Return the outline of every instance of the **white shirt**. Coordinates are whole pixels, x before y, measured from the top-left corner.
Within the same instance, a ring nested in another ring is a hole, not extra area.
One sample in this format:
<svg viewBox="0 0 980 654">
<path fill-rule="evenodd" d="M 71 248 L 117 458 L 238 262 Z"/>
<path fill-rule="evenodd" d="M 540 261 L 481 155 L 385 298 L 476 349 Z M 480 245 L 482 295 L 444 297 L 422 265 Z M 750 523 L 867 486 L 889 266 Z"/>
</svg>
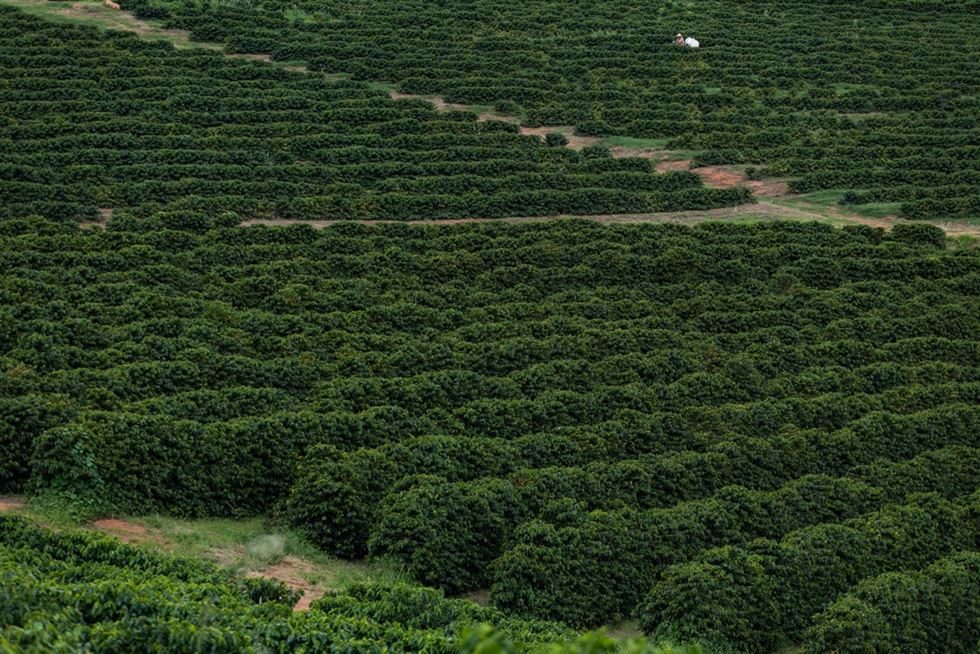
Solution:
<svg viewBox="0 0 980 654">
<path fill-rule="evenodd" d="M 688 47 L 695 48 L 699 48 L 699 41 L 691 37 L 687 37 L 684 42 Z"/>
</svg>

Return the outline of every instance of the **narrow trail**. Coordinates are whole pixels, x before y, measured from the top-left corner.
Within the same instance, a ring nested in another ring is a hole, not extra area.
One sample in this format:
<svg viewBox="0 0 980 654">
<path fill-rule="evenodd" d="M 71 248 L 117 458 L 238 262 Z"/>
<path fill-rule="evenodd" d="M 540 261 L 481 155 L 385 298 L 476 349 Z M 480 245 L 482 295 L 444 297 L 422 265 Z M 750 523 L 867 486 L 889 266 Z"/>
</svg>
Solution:
<svg viewBox="0 0 980 654">
<path fill-rule="evenodd" d="M 441 219 L 406 221 L 394 220 L 319 220 L 281 219 L 251 219 L 241 222 L 242 226 L 264 225 L 269 226 L 308 225 L 317 229 L 325 228 L 341 223 L 354 223 L 368 225 L 400 223 L 414 225 L 429 226 L 497 222 L 512 223 L 531 223 L 561 220 L 588 220 L 604 224 L 670 223 L 675 224 L 694 225 L 710 221 L 729 220 L 759 222 L 783 220 L 829 222 L 833 224 L 861 224 L 888 230 L 896 224 L 915 222 L 898 219 L 873 219 L 850 214 L 832 215 L 787 206 L 768 201 L 762 201 L 718 209 L 640 214 L 613 214 L 532 216 L 520 217 Z M 928 223 L 944 229 L 951 236 L 980 236 L 980 226 L 955 223 Z"/>
<path fill-rule="evenodd" d="M 328 585 L 311 581 L 319 572 L 317 565 L 305 559 L 296 556 L 286 555 L 260 569 L 245 571 L 244 578 L 270 578 L 281 582 L 292 590 L 300 591 L 302 595 L 293 607 L 294 611 L 307 610 L 312 602 L 334 588 Z M 174 545 L 163 532 L 132 521 L 113 518 L 95 520 L 87 527 L 115 537 L 129 544 L 153 547 L 165 551 L 171 551 Z M 244 548 L 239 547 L 231 548 L 211 548 L 204 557 L 226 568 L 234 568 L 237 561 L 241 560 Z"/>
<path fill-rule="evenodd" d="M 22 510 L 26 507 L 26 502 L 24 498 L 19 496 L 0 496 L 0 513 L 15 512 Z"/>
<path fill-rule="evenodd" d="M 95 24 L 105 28 L 130 32 L 147 39 L 170 41 L 177 48 L 201 48 L 223 53 L 227 57 L 261 62 L 299 73 L 311 73 L 306 66 L 276 61 L 269 53 L 228 53 L 222 44 L 192 40 L 190 31 L 175 29 L 167 29 L 148 21 L 142 20 L 129 11 L 111 8 L 102 2 L 94 0 L 67 1 L 59 0 L 0 0 L 0 4 L 13 6 L 37 15 L 68 19 L 82 23 Z M 466 111 L 477 114 L 477 121 L 483 122 L 492 120 L 520 124 L 520 118 L 485 110 L 476 106 L 446 102 L 442 97 L 407 94 L 392 90 L 387 93 L 392 100 L 423 100 L 430 103 L 436 111 Z M 602 139 L 575 135 L 573 126 L 545 126 L 541 127 L 521 127 L 521 134 L 543 138 L 546 134 L 556 132 L 565 135 L 568 140 L 567 147 L 575 149 L 602 144 Z M 614 157 L 646 156 L 644 148 L 617 147 L 612 149 Z M 320 73 L 326 78 L 335 77 L 329 74 Z"/>
<path fill-rule="evenodd" d="M 222 44 L 192 40 L 189 31 L 177 29 L 167 29 L 138 18 L 132 13 L 125 10 L 112 8 L 104 3 L 93 0 L 67 1 L 60 0 L 0 0 L 0 4 L 16 7 L 34 15 L 51 18 L 67 19 L 73 22 L 98 26 L 102 28 L 128 32 L 135 34 L 145 39 L 167 41 L 180 49 L 204 49 L 219 52 L 230 58 L 264 62 L 297 72 L 308 72 L 305 66 L 284 63 L 273 60 L 269 54 L 248 54 L 227 52 Z"/>
</svg>

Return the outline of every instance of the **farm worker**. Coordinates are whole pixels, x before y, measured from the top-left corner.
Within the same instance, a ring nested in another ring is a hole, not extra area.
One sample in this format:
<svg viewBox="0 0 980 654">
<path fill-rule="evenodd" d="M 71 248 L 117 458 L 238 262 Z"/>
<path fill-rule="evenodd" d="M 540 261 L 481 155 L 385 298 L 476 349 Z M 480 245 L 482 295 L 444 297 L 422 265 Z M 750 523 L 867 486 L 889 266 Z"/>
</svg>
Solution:
<svg viewBox="0 0 980 654">
<path fill-rule="evenodd" d="M 688 47 L 693 48 L 699 48 L 700 45 L 698 40 L 697 40 L 692 37 L 688 37 L 683 41 Z"/>
<path fill-rule="evenodd" d="M 674 45 L 681 46 L 685 45 L 685 41 L 683 35 L 679 32 L 675 37 L 674 41 Z"/>
</svg>

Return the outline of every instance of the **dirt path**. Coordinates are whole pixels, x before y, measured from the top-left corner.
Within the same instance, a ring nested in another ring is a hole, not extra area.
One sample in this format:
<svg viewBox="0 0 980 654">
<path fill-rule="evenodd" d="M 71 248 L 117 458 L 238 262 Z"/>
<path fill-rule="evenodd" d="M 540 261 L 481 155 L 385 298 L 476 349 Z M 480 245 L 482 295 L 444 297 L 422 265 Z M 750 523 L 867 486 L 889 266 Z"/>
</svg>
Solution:
<svg viewBox="0 0 980 654">
<path fill-rule="evenodd" d="M 29 13 L 43 17 L 58 17 L 70 19 L 74 22 L 99 26 L 104 28 L 130 32 L 149 39 L 157 39 L 170 41 L 178 48 L 204 48 L 218 50 L 223 49 L 219 44 L 191 42 L 188 31 L 166 29 L 138 19 L 131 12 L 109 8 L 101 2 L 91 1 L 66 2 L 53 0 L 2 0 L 3 4 L 19 8 Z"/>
<path fill-rule="evenodd" d="M 669 223 L 675 224 L 694 225 L 710 221 L 722 221 L 762 222 L 783 220 L 825 222 L 837 225 L 852 224 L 863 224 L 888 230 L 896 224 L 922 221 L 908 221 L 900 219 L 874 219 L 841 212 L 833 215 L 783 205 L 768 201 L 708 210 L 638 214 L 559 215 L 522 217 L 442 219 L 407 221 L 391 220 L 311 220 L 289 219 L 251 219 L 241 222 L 242 226 L 264 225 L 269 226 L 308 225 L 316 229 L 323 229 L 339 223 L 355 223 L 367 225 L 401 223 L 424 226 L 451 225 L 492 222 L 515 223 L 530 223 L 577 219 L 594 221 L 603 224 Z M 927 223 L 941 228 L 950 236 L 967 236 L 980 237 L 980 225 L 956 223 Z"/>
<path fill-rule="evenodd" d="M 317 565 L 307 560 L 296 556 L 287 555 L 261 569 L 245 571 L 244 576 L 251 578 L 270 578 L 281 582 L 291 589 L 300 591 L 302 595 L 293 608 L 296 611 L 307 610 L 312 602 L 334 588 L 327 583 L 312 582 L 311 579 L 324 576 Z M 105 518 L 93 522 L 88 526 L 94 530 L 113 536 L 131 545 L 147 545 L 166 551 L 174 551 L 174 545 L 161 530 L 123 519 Z M 206 552 L 205 557 L 225 568 L 233 568 L 240 564 L 245 551 L 245 547 L 212 547 Z M 0 498 L 0 511 L 4 510 L 5 501 L 14 506 L 23 506 L 23 502 L 15 498 Z"/>
<path fill-rule="evenodd" d="M 128 11 L 113 8 L 95 0 L 87 0 L 72 2 L 53 0 L 0 0 L 0 4 L 16 7 L 38 16 L 64 18 L 83 24 L 95 25 L 103 28 L 129 32 L 150 40 L 162 40 L 171 42 L 177 48 L 189 49 L 193 48 L 220 51 L 228 57 L 268 63 L 282 68 L 299 72 L 308 72 L 305 66 L 284 63 L 273 60 L 270 54 L 243 54 L 226 52 L 222 44 L 191 40 L 189 31 L 177 29 L 166 29 L 152 22 L 141 20 Z"/>
<path fill-rule="evenodd" d="M 520 223 L 544 222 L 563 219 L 584 219 L 606 224 L 658 223 L 696 224 L 707 221 L 740 218 L 811 220 L 817 218 L 827 219 L 819 214 L 765 202 L 761 202 L 717 209 L 640 214 L 627 214 L 563 215 L 492 218 L 437 219 L 408 221 L 390 220 L 311 220 L 289 219 L 252 219 L 243 221 L 241 226 L 262 225 L 282 226 L 286 225 L 305 224 L 317 228 L 325 228 L 339 223 L 352 222 L 369 225 L 376 224 L 404 223 L 429 226 L 491 222 Z"/>
<path fill-rule="evenodd" d="M 575 128 L 572 126 L 545 126 L 543 127 L 522 127 L 520 133 L 527 136 L 535 136 L 543 140 L 548 133 L 557 133 L 562 134 L 566 138 L 568 142 L 566 147 L 576 150 L 580 150 L 587 146 L 600 145 L 604 142 L 600 139 L 595 137 L 581 136 L 575 134 Z M 617 148 L 617 152 L 612 156 L 623 157 L 633 156 L 632 152 L 638 152 L 634 149 L 628 148 Z"/>
<path fill-rule="evenodd" d="M 94 521 L 91 525 L 94 529 L 110 535 L 130 544 L 150 544 L 163 547 L 167 542 L 163 535 L 142 525 L 120 519 L 106 518 Z"/>
<path fill-rule="evenodd" d="M 285 556 L 279 561 L 260 571 L 252 571 L 246 574 L 247 577 L 263 577 L 275 579 L 283 583 L 292 590 L 300 591 L 302 595 L 293 608 L 294 612 L 308 610 L 312 602 L 321 597 L 330 589 L 314 583 L 309 579 L 317 574 L 317 567 L 305 559 L 292 556 Z"/>
<path fill-rule="evenodd" d="M 436 111 L 440 112 L 457 111 L 467 111 L 477 114 L 477 118 L 478 122 L 484 122 L 493 120 L 514 123 L 520 123 L 519 119 L 513 116 L 509 116 L 490 111 L 481 111 L 481 108 L 471 105 L 446 102 L 441 96 L 426 96 L 402 93 L 394 90 L 392 90 L 387 93 L 392 100 L 421 100 L 430 103 Z"/>
<path fill-rule="evenodd" d="M 0 513 L 11 512 L 16 512 L 26 507 L 26 501 L 24 498 L 17 496 L 0 496 Z"/>
</svg>

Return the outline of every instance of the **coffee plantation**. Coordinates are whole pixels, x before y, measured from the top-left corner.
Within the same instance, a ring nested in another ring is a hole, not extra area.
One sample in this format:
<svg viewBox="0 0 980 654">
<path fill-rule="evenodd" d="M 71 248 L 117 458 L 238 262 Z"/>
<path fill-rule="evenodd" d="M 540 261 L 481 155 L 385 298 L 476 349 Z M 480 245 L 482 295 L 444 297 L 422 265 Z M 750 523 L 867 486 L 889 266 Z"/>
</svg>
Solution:
<svg viewBox="0 0 980 654">
<path fill-rule="evenodd" d="M 449 226 L 235 227 L 166 215 L 121 220 L 105 233 L 38 219 L 9 219 L 2 225 L 4 489 L 63 499 L 90 513 L 167 513 L 189 516 L 248 515 L 273 510 L 329 553 L 345 557 L 382 556 L 398 561 L 419 581 L 456 593 L 490 587 L 492 602 L 505 611 L 592 628 L 636 615 L 653 637 L 703 641 L 753 652 L 803 640 L 817 615 L 866 577 L 913 568 L 974 548 L 980 407 L 979 260 L 976 250 L 949 250 L 922 226 L 882 231 L 806 224 L 602 226 L 586 222 Z M 884 560 L 857 540 L 862 559 L 825 564 L 829 585 L 800 588 L 794 548 L 811 534 L 859 534 L 905 517 L 931 527 Z M 768 571 L 754 586 L 711 588 L 683 580 L 716 563 L 717 552 Z M 703 616 L 689 607 L 718 592 L 766 615 Z M 759 605 L 754 599 L 774 588 L 794 589 L 781 605 Z"/>
<path fill-rule="evenodd" d="M 99 219 L 99 209 L 129 209 L 144 215 L 157 211 L 233 212 L 241 217 L 400 219 L 619 213 L 708 208 L 746 202 L 745 189 L 709 189 L 689 170 L 656 175 L 649 159 L 612 159 L 602 148 L 577 152 L 518 134 L 516 125 L 497 121 L 478 123 L 470 112 L 438 113 L 426 102 L 397 103 L 362 83 L 338 81 L 229 58 L 210 50 L 176 50 L 167 43 L 146 41 L 132 35 L 46 22 L 0 5 L 0 194 L 0 218 L 38 214 L 70 221 Z"/>
<path fill-rule="evenodd" d="M 0 0 L 0 652 L 620 654 L 978 654 L 980 639 L 980 269 L 976 222 L 980 212 L 980 4 L 975 0 L 557 2 L 262 0 Z M 678 31 L 701 41 L 697 49 L 671 43 Z"/>
<path fill-rule="evenodd" d="M 448 101 L 496 105 L 508 112 L 520 111 L 530 125 L 573 125 L 584 134 L 664 139 L 669 148 L 700 151 L 701 164 L 754 164 L 770 175 L 792 177 L 791 188 L 798 192 L 832 189 L 850 190 L 849 203 L 895 202 L 907 217 L 974 217 L 980 213 L 980 73 L 980 14 L 975 0 L 873 0 L 864 2 L 779 0 L 760 2 L 662 0 L 643 4 L 624 0 L 436 2 L 421 0 L 382 0 L 374 2 L 316 0 L 201 3 L 193 0 L 122 0 L 123 6 L 191 32 L 193 38 L 225 43 L 231 51 L 269 54 L 282 60 L 304 60 L 312 70 L 395 83 L 402 92 L 443 95 Z M 671 41 L 678 30 L 702 41 L 699 50 L 675 47 Z"/>
<path fill-rule="evenodd" d="M 207 563 L 155 554 L 93 534 L 53 534 L 22 519 L 0 515 L 0 646 L 6 652 L 94 651 L 101 652 L 162 651 L 227 653 L 354 652 L 420 651 L 444 653 L 499 651 L 514 654 L 526 652 L 585 653 L 627 651 L 600 634 L 578 638 L 562 625 L 511 618 L 468 601 L 447 599 L 439 592 L 410 586 L 361 585 L 320 599 L 308 612 L 294 613 L 290 607 L 296 596 L 280 584 L 256 579 L 241 581 Z M 638 642 L 631 651 L 653 654 L 697 654 L 696 650 L 658 650 Z"/>
</svg>

